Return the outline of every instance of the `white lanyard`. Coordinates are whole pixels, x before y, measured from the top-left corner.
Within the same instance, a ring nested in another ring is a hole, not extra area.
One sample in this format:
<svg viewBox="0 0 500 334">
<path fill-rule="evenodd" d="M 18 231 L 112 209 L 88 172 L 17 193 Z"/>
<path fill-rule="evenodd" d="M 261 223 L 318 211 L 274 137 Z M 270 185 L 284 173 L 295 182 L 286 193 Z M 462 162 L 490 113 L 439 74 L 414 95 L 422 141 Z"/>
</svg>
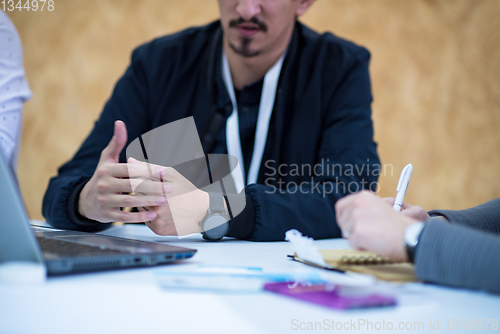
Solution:
<svg viewBox="0 0 500 334">
<path fill-rule="evenodd" d="M 275 100 L 279 78 L 285 54 L 271 67 L 271 69 L 265 74 L 259 109 L 254 143 L 254 147 L 246 184 L 256 183 L 262 159 L 267 138 L 270 120 Z M 232 177 L 234 181 L 237 192 L 239 193 L 244 189 L 245 183 L 245 175 L 241 143 L 240 138 L 239 127 L 238 108 L 227 56 L 223 49 L 223 78 L 233 106 L 233 112 L 227 120 L 226 127 L 226 139 L 228 154 L 237 158 L 237 162 L 233 159 L 229 158 L 229 163 Z"/>
</svg>

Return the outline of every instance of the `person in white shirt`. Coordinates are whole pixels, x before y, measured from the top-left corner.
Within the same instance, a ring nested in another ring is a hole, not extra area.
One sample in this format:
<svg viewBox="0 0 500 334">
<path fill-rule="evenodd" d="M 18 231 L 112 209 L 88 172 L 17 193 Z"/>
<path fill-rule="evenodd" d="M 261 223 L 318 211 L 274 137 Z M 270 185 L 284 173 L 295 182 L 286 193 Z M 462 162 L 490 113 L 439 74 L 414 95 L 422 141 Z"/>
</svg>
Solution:
<svg viewBox="0 0 500 334">
<path fill-rule="evenodd" d="M 23 65 L 23 57 L 21 41 L 13 23 L 3 11 L 0 11 L 0 151 L 4 156 L 9 164 L 15 169 L 16 164 L 19 151 L 22 125 L 22 111 L 23 103 L 27 101 L 32 95 L 28 84 L 25 78 L 25 73 Z"/>
</svg>

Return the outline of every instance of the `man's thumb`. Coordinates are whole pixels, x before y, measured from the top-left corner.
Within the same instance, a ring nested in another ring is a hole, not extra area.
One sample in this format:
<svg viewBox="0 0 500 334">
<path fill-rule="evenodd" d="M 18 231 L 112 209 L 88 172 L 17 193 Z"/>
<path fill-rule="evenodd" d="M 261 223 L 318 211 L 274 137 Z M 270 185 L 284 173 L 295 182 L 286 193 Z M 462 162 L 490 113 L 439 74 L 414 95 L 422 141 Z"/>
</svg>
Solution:
<svg viewBox="0 0 500 334">
<path fill-rule="evenodd" d="M 127 140 L 127 132 L 125 122 L 118 120 L 114 124 L 114 134 L 111 140 L 105 150 L 105 159 L 109 161 L 109 162 L 113 162 L 118 163 L 120 154 L 124 148 L 126 144 Z"/>
</svg>

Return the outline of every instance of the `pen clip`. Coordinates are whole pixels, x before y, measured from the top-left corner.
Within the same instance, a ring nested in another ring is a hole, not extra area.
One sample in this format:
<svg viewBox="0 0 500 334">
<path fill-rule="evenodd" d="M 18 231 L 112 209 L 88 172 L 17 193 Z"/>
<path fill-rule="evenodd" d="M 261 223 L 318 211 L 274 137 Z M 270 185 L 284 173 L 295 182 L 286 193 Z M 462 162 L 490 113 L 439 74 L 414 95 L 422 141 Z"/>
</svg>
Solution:
<svg viewBox="0 0 500 334">
<path fill-rule="evenodd" d="M 402 186 L 405 182 L 405 180 L 408 180 L 411 175 L 413 168 L 412 164 L 409 164 L 405 166 L 401 173 L 401 175 L 398 182 L 397 189 L 396 191 L 400 191 L 400 190 Z"/>
</svg>

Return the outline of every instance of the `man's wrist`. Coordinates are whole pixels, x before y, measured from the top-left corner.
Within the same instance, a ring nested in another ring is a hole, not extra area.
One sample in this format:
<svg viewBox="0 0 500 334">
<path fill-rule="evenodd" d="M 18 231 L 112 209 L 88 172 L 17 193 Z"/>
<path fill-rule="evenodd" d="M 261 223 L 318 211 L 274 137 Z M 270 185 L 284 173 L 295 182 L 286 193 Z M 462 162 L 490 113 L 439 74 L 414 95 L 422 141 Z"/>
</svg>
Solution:
<svg viewBox="0 0 500 334">
<path fill-rule="evenodd" d="M 78 200 L 76 208 L 77 212 L 76 213 L 80 216 L 86 219 L 91 219 L 86 209 L 85 202 L 84 197 L 85 199 L 85 195 L 87 192 L 87 188 L 88 182 L 86 182 L 81 187 L 77 196 Z"/>
<path fill-rule="evenodd" d="M 88 180 L 83 181 L 83 182 L 76 184 L 70 193 L 66 205 L 66 210 L 69 220 L 75 224 L 82 228 L 91 227 L 95 230 L 96 226 L 107 226 L 107 224 L 103 224 L 97 221 L 88 218 L 82 215 L 79 211 L 80 194 L 84 186 L 87 184 Z"/>
</svg>

